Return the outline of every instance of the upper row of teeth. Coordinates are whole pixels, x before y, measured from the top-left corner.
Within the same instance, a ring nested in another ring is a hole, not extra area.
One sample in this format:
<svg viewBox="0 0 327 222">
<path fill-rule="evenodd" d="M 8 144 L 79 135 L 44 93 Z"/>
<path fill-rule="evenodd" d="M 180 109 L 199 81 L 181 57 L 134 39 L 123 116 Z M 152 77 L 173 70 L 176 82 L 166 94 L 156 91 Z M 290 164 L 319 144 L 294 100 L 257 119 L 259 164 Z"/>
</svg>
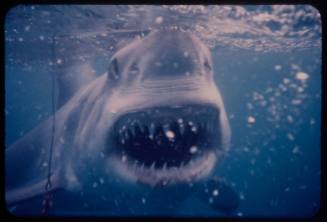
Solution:
<svg viewBox="0 0 327 222">
<path fill-rule="evenodd" d="M 184 135 L 185 131 L 185 125 L 189 125 L 190 128 L 192 132 L 196 134 L 197 133 L 200 126 L 207 129 L 207 131 L 211 131 L 212 129 L 212 124 L 210 124 L 210 122 L 206 123 L 198 124 L 191 121 L 185 122 L 182 118 L 178 118 L 177 121 L 180 135 Z M 144 133 L 145 127 L 138 123 L 141 121 L 136 120 L 129 122 L 131 123 L 127 125 L 129 126 L 124 125 L 119 129 L 119 133 L 124 140 L 125 140 L 129 138 L 129 136 L 127 132 L 127 128 L 129 129 L 133 137 L 134 136 L 136 135 L 136 126 L 140 129 L 142 133 Z M 166 137 L 171 140 L 175 138 L 175 134 L 172 130 L 172 128 L 171 123 L 167 123 L 162 125 L 162 128 L 165 133 Z M 157 125 L 153 122 L 148 126 L 149 132 L 149 136 L 147 136 L 151 139 L 154 139 L 154 136 Z"/>
</svg>

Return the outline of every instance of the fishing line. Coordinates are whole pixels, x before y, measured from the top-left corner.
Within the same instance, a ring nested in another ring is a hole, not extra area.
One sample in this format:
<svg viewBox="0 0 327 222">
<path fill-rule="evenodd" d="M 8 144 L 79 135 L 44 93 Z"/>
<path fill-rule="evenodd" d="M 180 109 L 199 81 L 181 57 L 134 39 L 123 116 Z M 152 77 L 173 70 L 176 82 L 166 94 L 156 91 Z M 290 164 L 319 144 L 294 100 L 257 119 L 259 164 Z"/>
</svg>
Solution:
<svg viewBox="0 0 327 222">
<path fill-rule="evenodd" d="M 42 214 L 47 215 L 48 215 L 50 207 L 52 206 L 53 202 L 52 203 L 53 197 L 53 196 L 51 192 L 50 193 L 52 186 L 51 176 L 52 170 L 52 161 L 55 132 L 55 124 L 56 118 L 55 113 L 56 109 L 55 100 L 55 90 L 56 84 L 55 86 L 56 78 L 56 55 L 55 51 L 56 43 L 56 38 L 53 34 L 52 37 L 51 53 L 52 61 L 52 65 L 51 86 L 51 106 L 53 118 L 52 119 L 51 138 L 49 150 L 48 165 L 48 169 L 45 187 L 45 194 L 42 203 Z M 113 34 L 128 34 L 136 32 L 136 33 L 141 31 L 139 30 L 135 30 L 131 31 L 125 30 L 120 32 L 116 32 Z M 89 37 L 89 35 L 93 35 L 96 33 L 92 32 L 94 33 L 88 33 L 85 35 L 80 37 Z M 57 37 L 65 37 L 60 35 Z M 144 32 L 144 29 L 143 31 L 140 32 Z"/>
<path fill-rule="evenodd" d="M 55 37 L 53 34 L 52 39 L 51 53 L 52 59 L 52 65 L 51 86 L 51 105 L 53 118 L 52 119 L 51 138 L 49 152 L 48 163 L 47 182 L 46 180 L 45 190 L 46 192 L 42 203 L 43 209 L 42 207 L 42 212 L 44 215 L 48 215 L 49 209 L 52 205 L 52 202 L 53 196 L 50 191 L 52 187 L 51 176 L 52 158 L 54 141 L 55 133 L 55 123 L 56 119 L 55 112 L 56 107 L 55 106 L 55 84 L 56 78 L 55 80 L 56 75 L 55 66 L 56 62 L 55 57 L 56 59 L 55 50 L 56 41 L 55 43 Z"/>
</svg>

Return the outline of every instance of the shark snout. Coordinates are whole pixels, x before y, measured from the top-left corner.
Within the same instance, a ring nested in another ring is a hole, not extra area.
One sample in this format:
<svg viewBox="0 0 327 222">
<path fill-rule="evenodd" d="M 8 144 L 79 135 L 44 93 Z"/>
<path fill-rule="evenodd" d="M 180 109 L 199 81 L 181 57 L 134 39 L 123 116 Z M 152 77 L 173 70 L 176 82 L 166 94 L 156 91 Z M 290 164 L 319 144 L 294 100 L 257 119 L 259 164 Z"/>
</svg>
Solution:
<svg viewBox="0 0 327 222">
<path fill-rule="evenodd" d="M 172 32 L 167 35 L 157 39 L 158 42 L 154 42 L 151 44 L 156 45 L 151 52 L 147 52 L 147 55 L 139 61 L 143 69 L 143 75 L 146 77 L 152 76 L 155 78 L 172 77 L 176 78 L 188 76 L 208 76 L 212 75 L 212 64 L 211 59 L 204 47 L 201 47 L 201 43 L 199 43 L 197 39 L 183 32 Z M 160 35 L 160 33 L 156 33 L 156 35 Z"/>
<path fill-rule="evenodd" d="M 132 83 L 140 80 L 163 79 L 190 77 L 199 77 L 203 76 L 208 79 L 213 76 L 213 67 L 210 53 L 206 46 L 196 37 L 190 33 L 178 31 L 169 31 L 167 32 L 160 31 L 151 33 L 143 39 L 140 40 L 129 45 L 114 55 L 111 60 L 108 71 L 110 77 L 113 81 L 117 80 L 121 82 L 127 82 Z"/>
</svg>

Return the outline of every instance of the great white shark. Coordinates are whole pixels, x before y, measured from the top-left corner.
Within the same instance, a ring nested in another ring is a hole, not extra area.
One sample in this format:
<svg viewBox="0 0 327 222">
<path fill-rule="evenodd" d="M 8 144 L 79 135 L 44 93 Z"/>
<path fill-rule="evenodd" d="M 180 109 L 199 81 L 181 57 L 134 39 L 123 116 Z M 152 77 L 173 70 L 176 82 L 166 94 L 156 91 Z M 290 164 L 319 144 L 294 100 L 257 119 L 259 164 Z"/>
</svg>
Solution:
<svg viewBox="0 0 327 222">
<path fill-rule="evenodd" d="M 108 71 L 77 91 L 68 102 L 55 113 L 55 121 L 50 117 L 17 141 L 5 151 L 5 184 L 7 205 L 11 206 L 25 200 L 44 194 L 47 180 L 50 141 L 53 140 L 51 175 L 51 192 L 60 189 L 95 197 L 99 196 L 103 197 L 114 190 L 141 186 L 144 191 L 150 191 L 152 196 L 183 187 L 189 189 L 185 197 L 195 193 L 198 198 L 207 201 L 212 197 L 211 191 L 207 192 L 208 188 L 220 189 L 218 196 L 224 199 L 216 201 L 216 208 L 230 210 L 238 205 L 236 194 L 225 184 L 218 179 L 211 179 L 212 172 L 224 153 L 228 151 L 231 132 L 220 92 L 214 81 L 213 65 L 210 51 L 197 37 L 190 33 L 176 30 L 162 30 L 152 32 L 144 38 L 135 40 L 114 54 L 109 63 Z M 56 129 L 52 136 L 53 121 Z M 190 184 L 198 189 L 191 188 Z"/>
</svg>

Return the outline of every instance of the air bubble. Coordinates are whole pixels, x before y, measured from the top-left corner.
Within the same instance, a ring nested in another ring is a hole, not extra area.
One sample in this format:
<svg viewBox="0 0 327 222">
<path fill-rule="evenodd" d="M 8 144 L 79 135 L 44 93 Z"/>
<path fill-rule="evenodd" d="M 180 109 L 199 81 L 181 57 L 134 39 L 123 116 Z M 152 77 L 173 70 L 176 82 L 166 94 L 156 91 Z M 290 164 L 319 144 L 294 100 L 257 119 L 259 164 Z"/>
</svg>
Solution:
<svg viewBox="0 0 327 222">
<path fill-rule="evenodd" d="M 301 80 L 303 81 L 308 79 L 309 77 L 309 75 L 307 73 L 303 72 L 298 72 L 296 75 L 296 79 Z"/>
<path fill-rule="evenodd" d="M 166 131 L 165 135 L 166 133 L 166 135 L 169 139 L 173 139 L 175 136 L 174 132 L 169 130 L 167 131 Z"/>
<path fill-rule="evenodd" d="M 255 123 L 256 120 L 255 119 L 253 116 L 249 116 L 247 120 L 249 124 L 250 123 L 252 123 L 250 124 Z"/>
<path fill-rule="evenodd" d="M 197 146 L 191 146 L 189 151 L 190 151 L 191 154 L 195 154 L 198 150 Z"/>
<path fill-rule="evenodd" d="M 274 67 L 276 71 L 278 71 L 282 69 L 282 66 L 280 65 L 275 65 L 275 67 Z"/>
<path fill-rule="evenodd" d="M 218 196 L 219 194 L 219 192 L 216 188 L 215 191 L 214 189 L 212 193 L 213 195 L 214 196 Z"/>
<path fill-rule="evenodd" d="M 164 20 L 162 16 L 157 16 L 159 17 L 156 17 L 155 21 L 157 24 L 161 24 L 163 21 Z"/>
</svg>

